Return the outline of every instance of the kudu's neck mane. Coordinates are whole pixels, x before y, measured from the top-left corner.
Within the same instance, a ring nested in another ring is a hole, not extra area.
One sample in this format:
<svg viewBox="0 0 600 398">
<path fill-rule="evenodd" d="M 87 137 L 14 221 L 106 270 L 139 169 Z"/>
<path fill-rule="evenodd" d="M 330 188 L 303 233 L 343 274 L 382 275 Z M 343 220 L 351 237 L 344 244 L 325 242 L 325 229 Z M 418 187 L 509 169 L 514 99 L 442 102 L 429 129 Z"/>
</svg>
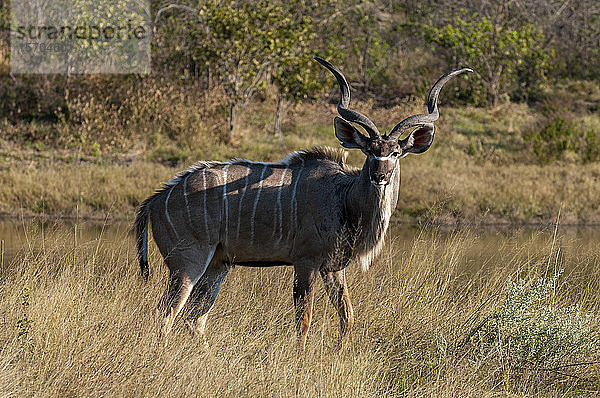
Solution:
<svg viewBox="0 0 600 398">
<path fill-rule="evenodd" d="M 385 236 L 391 216 L 397 204 L 400 181 L 400 170 L 398 164 L 394 170 L 390 182 L 386 186 L 379 188 L 373 185 L 370 181 L 368 166 L 366 161 L 362 169 L 355 177 L 348 187 L 345 200 L 345 211 L 350 232 L 355 236 L 353 249 L 359 258 L 359 262 L 363 271 L 367 270 L 372 262 L 382 249 Z"/>
<path fill-rule="evenodd" d="M 357 173 L 358 169 L 351 167 L 346 164 L 346 159 L 348 154 L 345 150 L 322 146 L 317 146 L 312 148 L 293 152 L 287 155 L 280 163 L 290 165 L 300 164 L 312 160 L 329 160 L 337 164 L 345 171 L 351 173 Z"/>
</svg>

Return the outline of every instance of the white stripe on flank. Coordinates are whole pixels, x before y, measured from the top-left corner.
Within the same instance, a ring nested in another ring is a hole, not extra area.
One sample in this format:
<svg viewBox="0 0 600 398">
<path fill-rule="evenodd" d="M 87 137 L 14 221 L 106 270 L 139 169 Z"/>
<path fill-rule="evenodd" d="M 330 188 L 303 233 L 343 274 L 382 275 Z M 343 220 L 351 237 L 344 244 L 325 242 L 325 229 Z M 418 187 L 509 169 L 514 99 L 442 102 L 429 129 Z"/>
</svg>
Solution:
<svg viewBox="0 0 600 398">
<path fill-rule="evenodd" d="M 296 192 L 298 183 L 301 177 L 301 174 L 304 167 L 304 161 L 305 160 L 301 159 L 301 166 L 298 172 L 298 175 L 293 187 L 292 194 L 291 193 L 290 212 L 291 222 L 293 222 L 294 227 L 292 228 L 290 222 L 290 229 L 288 233 L 288 240 L 291 233 L 297 229 L 297 207 Z"/>
<path fill-rule="evenodd" d="M 277 162 L 261 162 L 238 158 L 232 158 L 229 162 L 211 161 L 200 161 L 188 167 L 187 169 L 176 174 L 168 181 L 163 183 L 163 185 L 168 186 L 176 185 L 188 174 L 192 174 L 202 169 L 210 168 L 221 165 L 242 165 L 246 166 L 251 165 L 261 165 L 270 167 L 277 166 L 290 166 L 293 161 L 298 157 L 308 152 L 305 149 L 287 154 L 284 159 Z M 347 156 L 346 152 L 343 159 Z M 406 154 L 402 155 L 406 157 Z"/>
<path fill-rule="evenodd" d="M 284 182 L 285 177 L 288 169 L 288 166 L 283 170 L 282 175 L 278 189 L 277 196 L 277 207 L 278 211 L 274 213 L 274 219 L 273 238 L 275 233 L 275 228 L 277 220 L 277 215 L 279 216 L 278 233 L 278 238 L 275 245 L 279 244 L 282 238 L 282 213 L 281 194 Z"/>
<path fill-rule="evenodd" d="M 254 235 L 255 219 L 256 211 L 261 192 L 262 188 L 264 175 L 266 171 L 268 165 L 264 165 L 260 178 L 257 192 L 253 207 L 253 210 L 251 218 L 251 230 L 250 245 L 254 244 L 253 243 Z"/>
<path fill-rule="evenodd" d="M 192 226 L 191 213 L 190 213 L 188 196 L 187 191 L 187 181 L 191 173 L 185 176 L 183 182 L 183 194 L 185 202 L 187 217 L 190 229 Z"/>
<path fill-rule="evenodd" d="M 193 281 L 192 285 L 193 287 L 204 274 L 210 263 L 214 255 L 217 246 L 216 245 L 211 248 L 206 261 L 203 268 L 202 272 L 200 272 L 197 278 Z"/>
<path fill-rule="evenodd" d="M 167 195 L 165 202 L 165 214 L 167 221 L 169 224 L 176 239 L 177 241 L 178 239 L 179 241 L 178 236 L 173 224 L 169 215 L 168 208 L 168 203 L 171 193 L 175 186 L 172 186 Z"/>
<path fill-rule="evenodd" d="M 207 238 L 208 238 L 209 232 L 208 224 L 207 205 L 207 195 L 206 190 L 207 186 L 206 181 L 206 168 L 204 168 L 202 172 L 203 180 L 203 208 L 204 212 L 203 216 L 204 220 L 205 230 Z"/>
<path fill-rule="evenodd" d="M 225 217 L 225 234 L 224 238 L 226 242 L 227 241 L 228 235 L 228 216 L 229 214 L 227 192 L 227 173 L 229 165 L 226 165 L 223 169 L 224 173 L 223 196 L 224 209 Z"/>
<path fill-rule="evenodd" d="M 249 182 L 248 178 L 250 174 L 251 171 L 249 167 L 247 169 L 248 171 L 245 177 L 245 183 L 243 191 L 239 201 L 238 208 L 238 213 L 237 232 L 236 237 L 239 238 L 240 231 L 241 215 L 242 203 L 245 195 L 248 188 L 248 182 Z"/>
</svg>

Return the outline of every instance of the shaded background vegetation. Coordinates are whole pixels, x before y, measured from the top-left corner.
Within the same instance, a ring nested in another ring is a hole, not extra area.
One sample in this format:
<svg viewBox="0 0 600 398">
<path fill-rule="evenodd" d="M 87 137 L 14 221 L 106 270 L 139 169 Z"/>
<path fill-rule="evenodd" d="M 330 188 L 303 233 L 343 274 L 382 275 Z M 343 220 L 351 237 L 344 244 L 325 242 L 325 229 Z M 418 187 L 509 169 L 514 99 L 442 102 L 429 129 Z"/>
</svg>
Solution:
<svg viewBox="0 0 600 398">
<path fill-rule="evenodd" d="M 0 116 L 14 124 L 20 121 L 64 122 L 78 127 L 86 123 L 86 106 L 99 106 L 120 114 L 123 127 L 133 120 L 160 117 L 159 109 L 142 109 L 161 100 L 152 96 L 155 90 L 165 95 L 176 86 L 177 95 L 193 99 L 208 115 L 200 116 L 227 120 L 229 131 L 237 126 L 236 114 L 252 100 L 271 95 L 289 102 L 312 100 L 331 85 L 331 79 L 310 60 L 314 54 L 330 58 L 343 67 L 358 98 L 371 100 L 378 106 L 390 106 L 423 94 L 440 73 L 454 67 L 469 65 L 477 71 L 477 77 L 444 97 L 458 103 L 494 106 L 507 100 L 544 105 L 544 90 L 564 80 L 598 81 L 600 77 L 600 4 L 591 0 L 572 2 L 546 0 L 502 2 L 472 1 L 347 1 L 250 2 L 225 0 L 164 2 L 153 0 L 152 4 L 155 21 L 153 47 L 153 72 L 147 76 L 8 76 L 8 14 L 5 0 L 0 15 L 3 30 Z M 206 107 L 201 95 L 215 99 L 214 108 Z M 86 133 L 67 138 L 85 142 Z M 111 144 L 102 137 L 94 137 L 102 145 Z M 32 140 L 60 138 L 32 136 Z M 557 104 L 555 112 L 565 111 Z"/>
</svg>

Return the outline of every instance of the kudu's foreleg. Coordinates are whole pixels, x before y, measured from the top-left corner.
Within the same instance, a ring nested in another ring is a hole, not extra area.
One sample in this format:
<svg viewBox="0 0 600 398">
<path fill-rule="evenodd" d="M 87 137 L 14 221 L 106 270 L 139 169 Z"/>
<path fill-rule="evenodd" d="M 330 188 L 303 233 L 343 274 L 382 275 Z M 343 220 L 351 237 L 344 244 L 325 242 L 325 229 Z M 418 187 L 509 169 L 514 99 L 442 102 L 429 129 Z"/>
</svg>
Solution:
<svg viewBox="0 0 600 398">
<path fill-rule="evenodd" d="M 336 272 L 321 272 L 321 276 L 323 280 L 325 288 L 329 296 L 331 301 L 338 313 L 340 320 L 340 331 L 339 348 L 342 348 L 347 342 L 349 334 L 354 322 L 354 315 L 345 275 L 345 270 L 341 270 Z"/>
<path fill-rule="evenodd" d="M 298 347 L 302 352 L 305 348 L 307 334 L 311 324 L 314 294 L 314 284 L 317 271 L 307 267 L 297 266 L 295 268 L 294 287 L 293 291 L 295 310 L 295 324 L 297 335 Z"/>
</svg>

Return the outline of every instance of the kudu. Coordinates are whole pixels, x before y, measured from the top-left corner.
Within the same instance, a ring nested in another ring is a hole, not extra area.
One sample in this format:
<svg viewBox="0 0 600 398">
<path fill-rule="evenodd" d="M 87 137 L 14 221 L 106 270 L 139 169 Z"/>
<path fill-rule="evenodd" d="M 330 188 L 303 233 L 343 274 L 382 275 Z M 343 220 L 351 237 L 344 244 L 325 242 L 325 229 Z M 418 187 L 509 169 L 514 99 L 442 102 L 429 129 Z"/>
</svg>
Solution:
<svg viewBox="0 0 600 398">
<path fill-rule="evenodd" d="M 434 135 L 434 123 L 438 118 L 437 98 L 443 85 L 451 78 L 470 69 L 460 69 L 442 76 L 431 89 L 428 98 L 428 114 L 410 116 L 396 125 L 388 135 L 381 136 L 376 126 L 363 114 L 349 109 L 350 93 L 348 83 L 340 71 L 324 59 L 314 58 L 334 74 L 341 89 L 338 111 L 342 117 L 334 117 L 335 134 L 344 148 L 359 148 L 367 157 L 362 169 L 353 169 L 345 165 L 346 151 L 320 147 L 292 153 L 279 162 L 263 163 L 237 159 L 227 162 L 199 162 L 176 176 L 141 204 L 135 223 L 138 256 L 143 278 L 148 278 L 148 218 L 151 222 L 153 235 L 170 273 L 168 286 L 159 306 L 164 314 L 163 335 L 169 332 L 176 317 L 190 296 L 192 327 L 203 339 L 207 316 L 231 267 L 235 265 L 252 266 L 292 265 L 294 269 L 293 297 L 295 308 L 295 322 L 300 349 L 304 349 L 311 320 L 315 280 L 320 273 L 328 294 L 339 315 L 341 327 L 340 342 L 346 341 L 353 323 L 353 313 L 344 270 L 356 258 L 363 270 L 367 270 L 382 248 L 391 215 L 396 206 L 400 182 L 399 159 L 411 153 L 422 153 L 431 146 Z M 370 137 L 364 135 L 350 123 L 361 125 Z M 410 128 L 416 129 L 402 140 L 401 135 Z"/>
</svg>

